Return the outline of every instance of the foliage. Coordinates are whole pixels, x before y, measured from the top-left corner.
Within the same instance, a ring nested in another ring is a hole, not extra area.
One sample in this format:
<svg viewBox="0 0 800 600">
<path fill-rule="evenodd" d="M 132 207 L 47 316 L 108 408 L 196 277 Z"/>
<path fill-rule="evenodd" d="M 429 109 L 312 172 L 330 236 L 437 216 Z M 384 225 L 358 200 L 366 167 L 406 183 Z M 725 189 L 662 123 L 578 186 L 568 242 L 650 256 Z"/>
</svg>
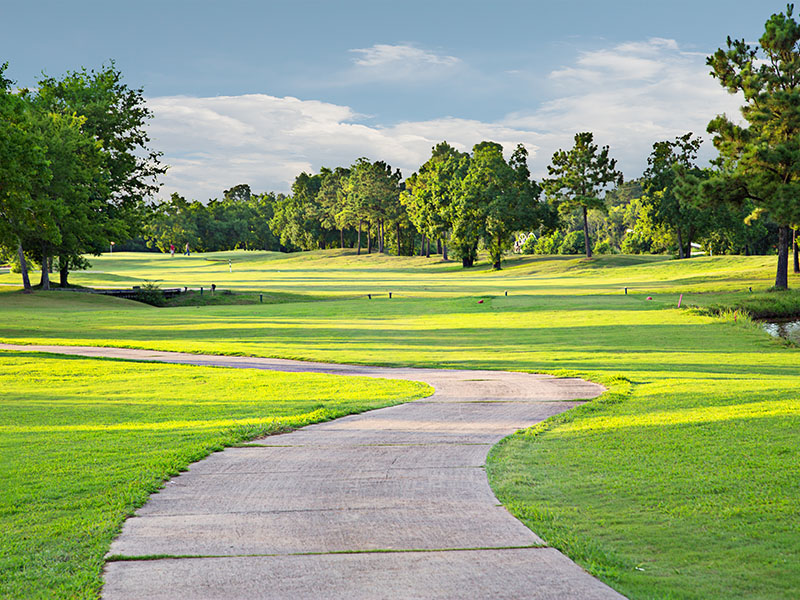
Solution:
<svg viewBox="0 0 800 600">
<path fill-rule="evenodd" d="M 257 195 L 251 193 L 248 185 L 242 184 L 225 191 L 222 200 L 212 199 L 206 204 L 196 201 L 189 201 L 175 192 L 169 200 L 152 206 L 145 230 L 149 246 L 168 253 L 170 246 L 175 246 L 178 252 L 182 252 L 187 243 L 192 251 L 214 251 L 239 249 L 281 250 L 280 241 L 274 236 L 268 225 L 269 220 L 273 217 L 275 204 L 281 201 L 283 197 L 268 193 Z"/>
<path fill-rule="evenodd" d="M 500 268 L 503 255 L 512 246 L 514 233 L 522 229 L 528 229 L 538 225 L 537 203 L 541 188 L 531 179 L 527 164 L 527 152 L 523 145 L 517 146 L 508 163 L 504 159 L 501 145 L 491 142 L 483 142 L 473 147 L 473 154 L 463 180 L 458 198 L 458 212 L 460 216 L 456 219 L 454 229 L 454 244 L 465 266 L 470 266 L 479 241 L 482 239 L 495 269 Z"/>
<path fill-rule="evenodd" d="M 690 132 L 669 141 L 661 141 L 654 143 L 652 152 L 648 158 L 648 166 L 642 178 L 645 195 L 641 199 L 650 208 L 647 212 L 652 227 L 668 231 L 676 238 L 679 259 L 691 257 L 691 243 L 710 226 L 709 212 L 700 205 L 700 182 L 707 174 L 696 166 L 695 162 L 702 140 Z"/>
<path fill-rule="evenodd" d="M 55 237 L 56 224 L 47 199 L 37 192 L 49 184 L 52 179 L 52 173 L 47 162 L 45 141 L 41 136 L 41 130 L 36 127 L 36 116 L 30 103 L 22 96 L 11 91 L 12 82 L 3 76 L 8 65 L 4 63 L 0 67 L 0 248 L 6 254 L 12 253 L 17 254 L 23 277 L 25 291 L 30 291 L 31 287 L 28 277 L 22 240 L 38 231 L 50 238 Z"/>
<path fill-rule="evenodd" d="M 564 235 L 558 230 L 548 235 L 542 235 L 536 240 L 534 248 L 534 254 L 550 255 L 559 253 L 559 249 L 564 239 Z"/>
<path fill-rule="evenodd" d="M 708 132 L 714 134 L 714 144 L 720 153 L 723 167 L 714 179 L 705 185 L 706 194 L 720 201 L 735 199 L 752 201 L 756 209 L 765 213 L 778 225 L 778 262 L 776 270 L 775 287 L 787 288 L 789 227 L 800 222 L 800 102 L 800 24 L 792 17 L 793 8 L 790 4 L 785 13 L 773 14 L 766 23 L 764 32 L 757 46 L 751 46 L 744 40 L 727 39 L 727 49 L 719 49 L 707 59 L 713 75 L 729 93 L 743 93 L 745 102 L 741 110 L 747 126 L 738 125 L 722 114 L 708 124 Z"/>
<path fill-rule="evenodd" d="M 596 254 L 610 254 L 614 253 L 614 248 L 610 240 L 607 238 L 602 240 L 595 244 L 594 250 Z"/>
<path fill-rule="evenodd" d="M 581 231 L 573 231 L 568 233 L 561 242 L 558 248 L 558 253 L 565 255 L 577 255 L 583 253 L 585 249 L 585 244 L 584 233 Z"/>
<path fill-rule="evenodd" d="M 146 106 L 142 89 L 130 89 L 122 80 L 122 74 L 112 62 L 96 71 L 83 69 L 69 72 L 61 79 L 42 77 L 30 99 L 47 125 L 44 134 L 48 148 L 48 158 L 54 173 L 49 189 L 41 190 L 42 195 L 48 197 L 58 214 L 58 237 L 42 240 L 42 263 L 54 255 L 60 257 L 61 285 L 66 285 L 69 268 L 85 268 L 87 264 L 81 256 L 86 253 L 99 254 L 111 240 L 129 238 L 141 228 L 143 201 L 158 190 L 157 177 L 167 170 L 160 163 L 160 153 L 150 149 L 146 126 L 152 114 Z"/>
<path fill-rule="evenodd" d="M 589 132 L 575 134 L 575 144 L 569 151 L 559 150 L 554 154 L 548 167 L 549 178 L 544 180 L 544 187 L 550 200 L 557 206 L 560 212 L 568 213 L 579 208 L 582 213 L 586 256 L 590 259 L 592 255 L 588 224 L 588 209 L 605 210 L 605 205 L 600 195 L 609 184 L 621 184 L 623 180 L 622 173 L 616 170 L 616 160 L 609 157 L 609 149 L 607 145 L 598 151 L 598 146 L 593 143 L 593 134 Z"/>
<path fill-rule="evenodd" d="M 568 422 L 556 422 L 535 436 L 522 436 L 487 463 L 497 495 L 552 545 L 561 545 L 581 563 L 632 598 L 699 597 L 791 597 L 800 584 L 798 521 L 798 407 L 797 352 L 748 327 L 675 308 L 681 292 L 684 304 L 698 304 L 706 298 L 722 304 L 721 289 L 754 295 L 771 284 L 773 257 L 696 257 L 686 262 L 651 256 L 598 256 L 590 262 L 577 257 L 508 257 L 508 268 L 494 273 L 488 264 L 470 272 L 419 257 L 357 256 L 337 249 L 290 255 L 236 252 L 213 256 L 245 261 L 248 266 L 229 275 L 236 289 L 275 289 L 319 295 L 340 294 L 340 299 L 315 302 L 157 310 L 140 304 L 86 294 L 38 293 L 28 296 L 1 291 L 2 340 L 127 346 L 195 352 L 238 353 L 370 364 L 514 370 L 588 376 L 612 389 L 608 401 L 587 404 Z M 227 260 L 211 263 L 195 255 L 179 260 L 156 254 L 115 256 L 98 258 L 97 273 L 81 274 L 97 282 L 148 277 L 200 283 L 227 271 Z M 366 299 L 366 291 L 376 291 L 379 283 L 396 296 Z M 494 477 L 507 459 L 509 478 Z M 189 396 L 195 388 L 188 383 L 182 389 Z"/>
<path fill-rule="evenodd" d="M 461 184 L 469 165 L 471 155 L 456 150 L 445 141 L 433 147 L 431 158 L 406 180 L 405 191 L 400 198 L 408 213 L 409 219 L 417 229 L 429 238 L 444 238 L 445 249 L 454 221 L 458 218 L 457 199 Z"/>
<path fill-rule="evenodd" d="M 155 282 L 144 282 L 136 292 L 136 299 L 140 302 L 154 306 L 163 306 L 165 302 L 165 297 L 163 291 Z"/>
</svg>

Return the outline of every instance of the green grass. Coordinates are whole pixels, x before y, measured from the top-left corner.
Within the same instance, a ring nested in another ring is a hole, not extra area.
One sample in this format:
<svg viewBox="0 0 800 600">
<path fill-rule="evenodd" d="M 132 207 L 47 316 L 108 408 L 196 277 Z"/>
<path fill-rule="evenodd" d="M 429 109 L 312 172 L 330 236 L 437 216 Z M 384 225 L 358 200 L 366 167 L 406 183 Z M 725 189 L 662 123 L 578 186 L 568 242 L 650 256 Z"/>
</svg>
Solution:
<svg viewBox="0 0 800 600">
<path fill-rule="evenodd" d="M 485 267 L 467 271 L 437 259 L 352 256 L 336 250 L 289 256 L 236 252 L 230 289 L 279 292 L 330 298 L 323 302 L 156 308 L 109 298 L 59 292 L 34 294 L 0 293 L 0 340 L 12 342 L 113 345 L 169 350 L 273 356 L 355 363 L 501 369 L 580 374 L 610 387 L 607 396 L 525 434 L 514 435 L 494 451 L 488 465 L 492 485 L 504 503 L 549 542 L 631 598 L 797 598 L 800 594 L 800 414 L 799 350 L 770 338 L 746 318 L 676 309 L 680 293 L 684 306 L 745 307 L 741 299 L 778 298 L 791 306 L 793 294 L 769 295 L 764 292 L 772 283 L 775 257 L 702 257 L 680 262 L 658 257 L 605 257 L 591 261 L 570 257 L 528 257 L 510 261 L 499 274 Z M 220 265 L 194 256 L 181 267 L 175 257 L 116 256 L 102 270 L 123 277 L 158 278 L 175 285 L 199 285 L 217 276 Z M 365 293 L 384 293 L 368 301 Z"/>
<path fill-rule="evenodd" d="M 170 477 L 211 452 L 259 436 L 428 395 L 430 387 L 419 383 L 321 375 L 281 373 L 65 357 L 42 354 L 0 352 L 0 598 L 93 598 L 98 596 L 105 553 L 124 520 Z"/>
<path fill-rule="evenodd" d="M 746 290 L 748 286 L 761 286 L 774 278 L 775 257 L 699 257 L 686 261 L 676 261 L 664 256 L 600 256 L 590 261 L 574 256 L 516 256 L 505 260 L 503 271 L 493 271 L 486 260 L 473 269 L 464 270 L 459 262 L 442 262 L 439 257 L 395 257 L 377 254 L 356 256 L 353 250 L 327 250 L 295 254 L 237 251 L 171 257 L 167 254 L 121 253 L 90 258 L 91 270 L 70 274 L 70 281 L 77 285 L 118 288 L 154 282 L 163 287 L 204 287 L 206 294 L 212 283 L 220 290 L 262 292 L 350 298 L 370 293 L 386 295 L 390 292 L 401 297 L 450 297 L 485 293 L 499 295 L 508 290 L 510 294 L 617 294 L 627 287 L 632 292 L 678 292 Z M 0 273 L 0 285 L 20 285 L 20 275 Z M 34 283 L 38 282 L 38 273 L 31 276 Z M 232 272 L 227 268 L 229 258 L 232 262 Z"/>
</svg>

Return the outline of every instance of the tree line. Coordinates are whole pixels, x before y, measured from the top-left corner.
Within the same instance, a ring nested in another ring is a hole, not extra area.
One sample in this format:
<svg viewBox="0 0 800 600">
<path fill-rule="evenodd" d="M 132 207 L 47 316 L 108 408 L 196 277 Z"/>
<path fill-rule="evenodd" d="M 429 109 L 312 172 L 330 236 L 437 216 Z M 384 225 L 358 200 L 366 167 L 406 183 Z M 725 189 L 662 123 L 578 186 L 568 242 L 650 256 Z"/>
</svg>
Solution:
<svg viewBox="0 0 800 600">
<path fill-rule="evenodd" d="M 42 287 L 49 286 L 48 273 L 55 264 L 64 286 L 70 269 L 85 268 L 85 255 L 102 251 L 111 239 L 130 240 L 124 247 L 160 249 L 187 244 L 200 251 L 245 248 L 289 251 L 331 247 L 354 248 L 356 253 L 439 254 L 472 266 L 482 248 L 498 269 L 506 252 L 553 253 L 673 253 L 680 259 L 690 257 L 695 246 L 716 254 L 778 253 L 775 288 L 787 288 L 789 247 L 794 247 L 794 271 L 800 271 L 796 239 L 800 213 L 800 30 L 790 4 L 784 13 L 772 14 L 757 45 L 731 39 L 706 60 L 712 75 L 728 92 L 744 94 L 743 125 L 722 116 L 713 118 L 706 128 L 719 155 L 705 168 L 696 164 L 701 139 L 692 132 L 654 144 L 643 175 L 625 183 L 608 146 L 599 147 L 590 131 L 577 133 L 571 148 L 554 152 L 542 181 L 531 178 L 526 147 L 518 145 L 507 159 L 500 144 L 484 140 L 465 153 L 444 142 L 433 147 L 430 158 L 406 179 L 384 161 L 361 158 L 351 164 L 298 175 L 289 194 L 254 193 L 243 183 L 204 203 L 175 194 L 164 202 L 146 203 L 158 188 L 155 178 L 164 172 L 159 153 L 150 149 L 144 125 L 150 116 L 140 91 L 127 88 L 113 64 L 96 71 L 70 72 L 62 79 L 42 77 L 35 91 L 13 89 L 0 72 L 0 250 L 20 263 L 27 290 L 26 263 L 32 260 L 42 265 Z"/>
</svg>

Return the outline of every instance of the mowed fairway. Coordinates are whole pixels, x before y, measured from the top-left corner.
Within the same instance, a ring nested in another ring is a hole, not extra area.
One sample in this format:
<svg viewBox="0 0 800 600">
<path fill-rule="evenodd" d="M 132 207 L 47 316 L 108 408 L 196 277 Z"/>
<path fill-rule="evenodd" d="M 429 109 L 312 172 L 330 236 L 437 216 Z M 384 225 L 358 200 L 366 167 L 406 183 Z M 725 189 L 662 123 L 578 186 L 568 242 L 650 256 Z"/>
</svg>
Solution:
<svg viewBox="0 0 800 600">
<path fill-rule="evenodd" d="M 487 469 L 500 500 L 549 542 L 631 598 L 795 598 L 800 592 L 800 403 L 799 350 L 774 341 L 743 319 L 709 317 L 676 308 L 681 292 L 684 304 L 724 302 L 726 293 L 770 286 L 775 257 L 718 257 L 669 262 L 662 257 L 605 257 L 590 263 L 567 257 L 514 260 L 499 274 L 483 269 L 467 271 L 434 259 L 344 255 L 338 250 L 294 256 L 243 252 L 187 257 L 124 255 L 93 260 L 95 272 L 73 275 L 75 283 L 124 286 L 155 279 L 163 285 L 209 286 L 274 293 L 308 294 L 308 302 L 169 308 L 155 308 L 120 300 L 61 292 L 39 293 L 27 298 L 12 292 L 0 294 L 1 342 L 111 345 L 195 352 L 242 354 L 368 364 L 500 369 L 579 374 L 607 385 L 611 391 L 603 398 L 496 447 Z"/>
<path fill-rule="evenodd" d="M 321 375 L 280 373 L 64 357 L 0 351 L 0 598 L 94 598 L 100 590 L 104 556 L 124 519 L 168 478 L 217 449 L 258 436 L 425 396 L 431 388 L 419 383 Z"/>
</svg>

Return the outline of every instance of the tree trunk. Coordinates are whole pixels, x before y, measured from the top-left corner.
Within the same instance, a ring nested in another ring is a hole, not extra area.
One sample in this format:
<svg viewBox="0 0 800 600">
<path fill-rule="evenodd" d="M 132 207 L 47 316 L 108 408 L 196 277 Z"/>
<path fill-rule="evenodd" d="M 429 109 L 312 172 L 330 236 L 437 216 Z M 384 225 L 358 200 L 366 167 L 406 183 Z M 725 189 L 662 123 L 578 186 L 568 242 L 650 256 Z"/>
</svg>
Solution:
<svg viewBox="0 0 800 600">
<path fill-rule="evenodd" d="M 691 244 L 693 239 L 694 232 L 694 228 L 690 226 L 689 229 L 687 239 L 685 255 L 685 258 L 691 258 L 692 248 Z"/>
<path fill-rule="evenodd" d="M 501 238 L 498 234 L 497 243 L 497 250 L 496 259 L 493 265 L 493 270 L 500 270 L 501 268 L 502 255 L 501 242 Z"/>
<path fill-rule="evenodd" d="M 23 293 L 30 293 L 32 292 L 27 265 L 23 249 L 21 243 L 18 243 L 18 255 L 20 266 L 23 284 Z"/>
<path fill-rule="evenodd" d="M 428 238 L 426 238 L 426 250 L 425 252 L 426 258 L 430 258 L 430 239 Z"/>
<path fill-rule="evenodd" d="M 442 241 L 442 254 L 444 262 L 449 260 L 448 255 L 448 251 L 446 243 L 446 241 Z"/>
<path fill-rule="evenodd" d="M 470 256 L 465 256 L 463 257 L 462 258 L 462 265 L 464 268 L 468 268 L 472 267 L 474 263 L 474 259 Z"/>
<path fill-rule="evenodd" d="M 340 248 L 343 249 L 345 248 L 344 241 L 343 228 L 344 227 L 340 228 Z"/>
<path fill-rule="evenodd" d="M 384 254 L 384 223 L 382 219 L 378 222 L 379 246 L 379 252 Z"/>
<path fill-rule="evenodd" d="M 797 228 L 794 228 L 792 237 L 793 257 L 793 271 L 795 274 L 800 273 L 800 257 L 798 251 L 797 232 Z"/>
<path fill-rule="evenodd" d="M 423 232 L 422 234 L 420 250 L 419 256 L 423 256 L 425 252 L 424 249 L 425 248 L 426 234 Z"/>
<path fill-rule="evenodd" d="M 59 273 L 60 279 L 59 284 L 61 288 L 66 288 L 69 284 L 68 285 L 69 264 L 68 259 L 62 256 L 63 257 L 59 257 Z"/>
<path fill-rule="evenodd" d="M 789 238 L 789 226 L 780 226 L 778 230 L 778 260 L 775 283 L 775 288 L 780 289 L 788 289 L 788 260 Z"/>
<path fill-rule="evenodd" d="M 372 223 L 368 222 L 367 223 L 367 238 L 368 254 L 371 254 L 372 246 Z"/>
<path fill-rule="evenodd" d="M 50 272 L 50 259 L 45 248 L 42 249 L 41 266 L 41 273 L 40 286 L 42 290 L 50 290 L 49 270 Z"/>
<path fill-rule="evenodd" d="M 585 250 L 587 258 L 592 258 L 592 251 L 590 242 L 589 238 L 587 208 L 583 206 L 583 216 L 585 243 Z"/>
<path fill-rule="evenodd" d="M 358 225 L 357 244 L 357 255 L 360 255 L 361 251 L 361 243 L 362 225 L 362 221 L 360 220 Z"/>
<path fill-rule="evenodd" d="M 678 251 L 679 257 L 678 255 L 679 260 L 684 258 L 684 249 L 683 245 L 681 229 L 677 227 L 677 233 Z"/>
<path fill-rule="evenodd" d="M 401 243 L 401 229 L 399 221 L 397 222 L 396 223 L 396 227 L 397 249 L 397 256 L 401 256 L 402 254 Z"/>
<path fill-rule="evenodd" d="M 440 237 L 438 240 L 437 238 L 437 254 L 442 254 L 442 242 Z"/>
</svg>

